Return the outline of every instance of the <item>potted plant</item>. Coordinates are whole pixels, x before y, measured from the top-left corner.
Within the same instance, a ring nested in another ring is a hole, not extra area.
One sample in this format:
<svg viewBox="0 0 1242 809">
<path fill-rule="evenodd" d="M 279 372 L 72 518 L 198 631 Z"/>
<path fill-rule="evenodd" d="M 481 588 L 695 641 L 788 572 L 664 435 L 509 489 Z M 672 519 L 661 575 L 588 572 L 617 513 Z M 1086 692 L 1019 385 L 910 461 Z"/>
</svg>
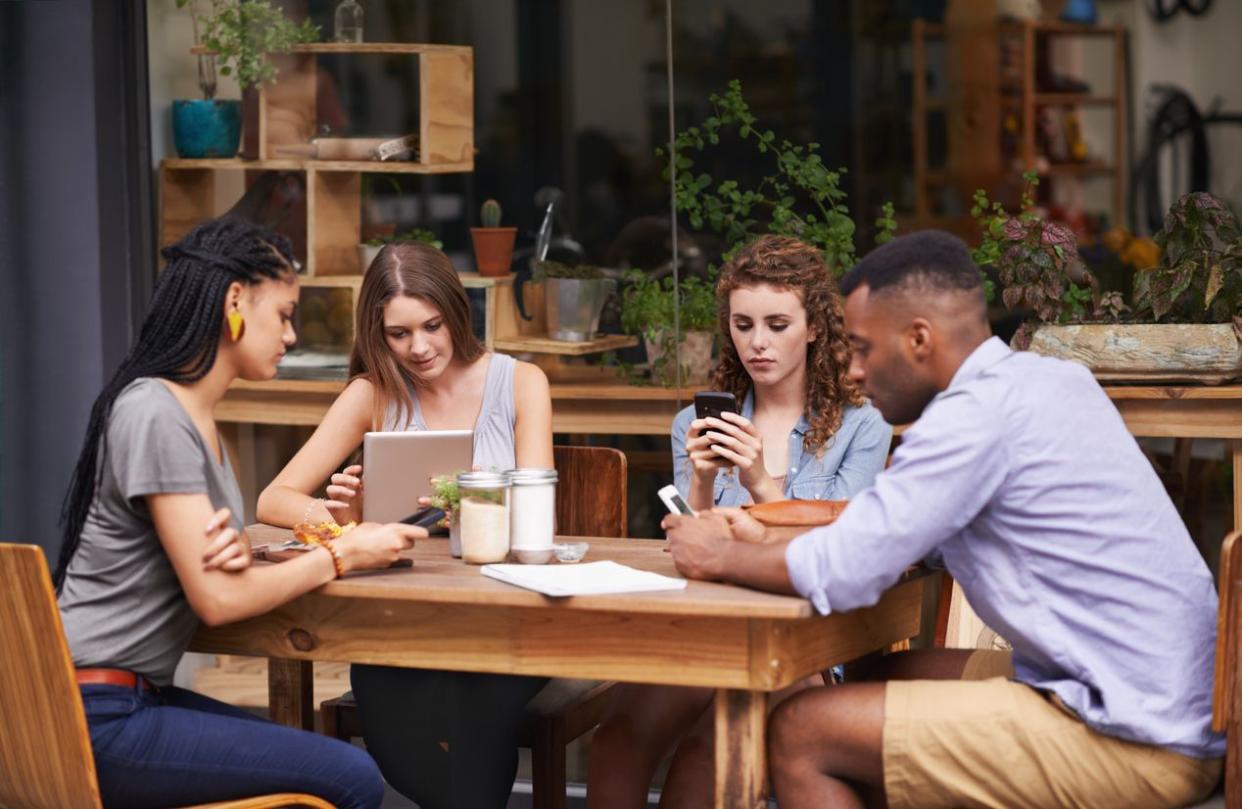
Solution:
<svg viewBox="0 0 1242 809">
<path fill-rule="evenodd" d="M 460 493 L 457 482 L 457 473 L 435 476 L 432 480 L 432 494 L 430 498 L 431 505 L 445 512 L 449 528 L 450 546 L 450 552 L 453 557 L 461 558 L 460 531 Z"/>
<path fill-rule="evenodd" d="M 741 245 L 766 232 L 790 236 L 819 248 L 830 270 L 838 277 L 855 264 L 855 224 L 845 203 L 846 192 L 840 188 L 840 177 L 844 170 L 832 171 L 824 165 L 817 142 L 799 146 L 783 139 L 778 145 L 775 133 L 761 127 L 742 96 L 740 81 L 732 80 L 724 93 L 708 96 L 714 112 L 700 127 L 691 127 L 675 135 L 676 171 L 674 182 L 676 208 L 687 215 L 693 229 L 708 228 L 724 237 L 726 259 Z M 707 173 L 693 173 L 693 155 L 719 143 L 723 133 L 732 131 L 773 163 L 772 170 L 752 188 L 744 188 L 735 180 L 714 181 Z M 876 222 L 876 244 L 890 240 L 896 228 L 892 203 L 885 203 Z"/>
<path fill-rule="evenodd" d="M 275 81 L 276 67 L 267 58 L 267 53 L 288 51 L 297 43 L 318 41 L 318 28 L 307 21 L 299 25 L 288 20 L 280 9 L 272 6 L 268 0 L 210 0 L 211 14 L 200 14 L 197 0 L 175 0 L 178 8 L 189 7 L 194 28 L 195 43 L 209 52 L 198 54 L 198 76 L 203 99 L 173 100 L 173 122 L 174 146 L 182 158 L 230 158 L 236 155 L 241 135 L 241 101 L 216 99 L 216 63 L 222 76 L 235 76 L 243 92 L 261 83 Z"/>
<path fill-rule="evenodd" d="M 395 234 L 377 236 L 359 244 L 359 259 L 361 272 L 365 272 L 375 259 L 381 249 L 387 244 L 413 241 L 425 243 L 437 249 L 443 249 L 443 244 L 430 229 L 415 228 Z"/>
<path fill-rule="evenodd" d="M 656 279 L 641 271 L 631 270 L 626 273 L 621 315 L 622 327 L 627 333 L 640 334 L 643 338 L 653 379 L 663 385 L 674 385 L 677 379 L 677 368 L 672 357 L 680 358 L 681 383 L 691 385 L 706 384 L 711 370 L 711 358 L 716 321 L 715 281 L 692 276 L 682 279 L 675 290 L 672 276 Z M 680 335 L 674 327 L 677 319 Z M 678 313 L 675 302 L 679 300 L 680 308 Z"/>
<path fill-rule="evenodd" d="M 673 141 L 676 169 L 673 179 L 675 203 L 694 229 L 709 229 L 724 238 L 723 257 L 727 260 L 740 246 L 766 232 L 790 236 L 819 248 L 831 273 L 840 276 L 856 262 L 855 225 L 845 204 L 846 192 L 839 187 L 842 170 L 832 171 L 824 165 L 817 142 L 799 146 L 787 140 L 778 141 L 774 132 L 762 128 L 743 97 L 740 81 L 731 80 L 724 93 L 709 95 L 713 113 L 702 125 L 678 132 Z M 626 274 L 631 284 L 623 296 L 622 324 L 627 332 L 643 335 L 655 377 L 668 385 L 674 380 L 673 367 L 667 358 L 679 344 L 684 383 L 698 384 L 706 381 L 711 369 L 710 355 L 716 322 L 714 283 L 715 267 L 708 266 L 708 281 L 694 276 L 682 280 L 675 296 L 671 277 L 657 283 L 641 273 Z M 762 158 L 772 161 L 771 171 L 748 189 L 732 178 L 717 182 L 705 172 L 694 173 L 694 156 L 718 144 L 726 132 L 752 145 Z M 886 203 L 875 221 L 877 244 L 890 240 L 896 228 L 892 203 Z M 673 339 L 674 299 L 681 300 L 680 324 L 683 334 L 680 342 Z"/>
<path fill-rule="evenodd" d="M 548 334 L 552 339 L 573 342 L 584 342 L 593 339 L 598 330 L 601 313 L 609 295 L 615 290 L 615 283 L 598 267 L 587 265 L 570 266 L 556 261 L 544 260 L 537 263 L 532 277 L 535 282 L 542 282 L 545 286 L 545 303 Z"/>
<path fill-rule="evenodd" d="M 1003 289 L 1002 299 L 1008 308 L 1029 307 L 1036 319 L 1021 326 L 1013 341 L 1015 346 L 1085 363 L 1101 381 L 1221 383 L 1242 376 L 1242 233 L 1235 216 L 1219 201 L 1204 192 L 1188 193 L 1174 204 L 1154 240 L 1160 251 L 1155 265 L 1137 270 L 1132 306 L 1128 306 L 1117 291 L 1104 291 L 1079 258 L 1074 238 L 1066 227 L 1045 221 L 1031 205 L 1036 178 L 1029 174 L 1021 213 L 1011 217 L 979 191 L 973 211 L 980 220 L 984 236 L 975 260 L 996 266 Z M 1133 255 L 1151 262 L 1150 252 L 1139 249 Z"/>
<path fill-rule="evenodd" d="M 480 214 L 481 227 L 471 227 L 471 233 L 476 259 L 476 265 L 480 274 L 489 277 L 503 277 L 510 272 L 514 244 L 516 236 L 516 227 L 500 227 L 502 208 L 496 200 L 490 199 L 485 201 L 481 207 Z"/>
</svg>

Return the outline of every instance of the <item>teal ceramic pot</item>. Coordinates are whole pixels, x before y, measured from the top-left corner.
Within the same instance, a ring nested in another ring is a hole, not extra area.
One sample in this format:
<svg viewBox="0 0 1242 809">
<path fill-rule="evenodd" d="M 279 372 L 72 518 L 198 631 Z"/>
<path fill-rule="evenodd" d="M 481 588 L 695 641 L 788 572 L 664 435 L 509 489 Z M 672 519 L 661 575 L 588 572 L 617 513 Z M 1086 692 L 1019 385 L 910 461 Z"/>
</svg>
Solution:
<svg viewBox="0 0 1242 809">
<path fill-rule="evenodd" d="M 1065 4 L 1060 15 L 1060 19 L 1067 22 L 1085 24 L 1095 24 L 1097 20 L 1097 12 L 1095 0 L 1069 0 Z"/>
<path fill-rule="evenodd" d="M 232 158 L 237 154 L 241 131 L 241 102 L 237 100 L 215 100 L 194 99 L 190 100 L 174 100 L 172 108 L 174 143 L 178 155 L 183 158 Z"/>
</svg>

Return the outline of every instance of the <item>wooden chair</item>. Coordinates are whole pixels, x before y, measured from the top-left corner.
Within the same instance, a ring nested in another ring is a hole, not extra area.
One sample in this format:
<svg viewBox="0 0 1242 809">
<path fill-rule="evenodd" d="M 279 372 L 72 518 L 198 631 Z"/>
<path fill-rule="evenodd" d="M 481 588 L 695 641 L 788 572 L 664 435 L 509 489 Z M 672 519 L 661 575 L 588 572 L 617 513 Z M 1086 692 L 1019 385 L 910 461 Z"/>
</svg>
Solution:
<svg viewBox="0 0 1242 809">
<path fill-rule="evenodd" d="M 558 532 L 563 535 L 613 537 L 627 537 L 627 457 L 620 450 L 604 447 L 554 446 L 554 463 L 558 473 L 556 516 Z M 566 802 L 566 745 L 600 723 L 609 706 L 611 683 L 602 683 L 584 693 L 580 691 L 552 699 L 538 698 L 536 712 L 519 738 L 519 745 L 532 749 L 532 803 L 536 809 L 564 809 Z M 325 734 L 345 740 L 362 735 L 356 704 L 351 693 L 321 703 L 322 728 Z"/>
<path fill-rule="evenodd" d="M 28 809 L 100 809 L 101 801 L 84 709 L 43 552 L 38 546 L 0 543 L 0 656 L 0 790 L 0 806 Z M 333 809 L 329 803 L 310 795 L 280 794 L 204 805 L 198 809 L 266 809 L 270 807 L 299 806 Z"/>
<path fill-rule="evenodd" d="M 1229 809 L 1242 809 L 1242 551 L 1236 547 L 1242 539 L 1242 527 L 1227 536 L 1222 546 L 1220 565 L 1218 631 L 1215 666 L 1213 712 L 1213 729 L 1226 735 L 1226 751 L 1224 771 L 1225 806 Z"/>
</svg>

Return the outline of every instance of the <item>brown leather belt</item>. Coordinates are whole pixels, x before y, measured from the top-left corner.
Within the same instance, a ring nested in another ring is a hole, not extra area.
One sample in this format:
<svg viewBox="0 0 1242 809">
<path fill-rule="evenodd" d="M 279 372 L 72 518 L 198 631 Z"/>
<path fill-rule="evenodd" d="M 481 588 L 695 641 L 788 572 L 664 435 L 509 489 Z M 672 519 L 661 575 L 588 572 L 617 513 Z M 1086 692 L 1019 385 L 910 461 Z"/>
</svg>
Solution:
<svg viewBox="0 0 1242 809">
<path fill-rule="evenodd" d="M 152 690 L 153 686 L 145 679 L 134 673 L 126 670 L 105 668 L 77 668 L 75 672 L 78 685 L 110 685 L 131 688 L 135 688 L 140 680 L 146 689 Z"/>
</svg>

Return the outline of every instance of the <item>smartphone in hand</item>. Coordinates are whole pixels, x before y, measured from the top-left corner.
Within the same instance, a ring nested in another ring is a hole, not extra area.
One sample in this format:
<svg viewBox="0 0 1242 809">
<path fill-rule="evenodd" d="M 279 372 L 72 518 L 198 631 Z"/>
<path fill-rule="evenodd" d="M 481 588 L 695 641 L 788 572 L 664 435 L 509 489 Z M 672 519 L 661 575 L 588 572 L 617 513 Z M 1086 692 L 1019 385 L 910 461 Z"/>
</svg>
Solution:
<svg viewBox="0 0 1242 809">
<path fill-rule="evenodd" d="M 445 512 L 438 508 L 428 506 L 400 520 L 401 523 L 421 527 L 429 531 L 441 522 L 445 516 Z"/>
<path fill-rule="evenodd" d="M 665 486 L 658 490 L 657 494 L 664 503 L 670 512 L 674 514 L 681 514 L 693 517 L 697 514 L 688 504 L 678 491 L 675 486 L 670 484 Z"/>
<path fill-rule="evenodd" d="M 739 413 L 736 397 L 732 393 L 715 391 L 704 391 L 694 394 L 695 415 L 698 420 L 710 417 L 720 418 L 721 414 L 726 412 Z"/>
</svg>

